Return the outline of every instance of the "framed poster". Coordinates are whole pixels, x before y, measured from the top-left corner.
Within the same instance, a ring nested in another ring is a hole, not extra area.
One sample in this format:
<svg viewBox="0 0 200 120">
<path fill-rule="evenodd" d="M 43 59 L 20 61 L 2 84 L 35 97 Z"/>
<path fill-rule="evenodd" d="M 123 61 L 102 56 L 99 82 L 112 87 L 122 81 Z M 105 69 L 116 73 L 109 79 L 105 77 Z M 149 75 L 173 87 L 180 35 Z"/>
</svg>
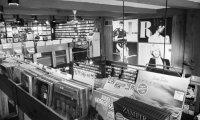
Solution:
<svg viewBox="0 0 200 120">
<path fill-rule="evenodd" d="M 146 43 L 139 43 L 138 46 L 138 63 L 139 65 L 148 66 L 148 64 L 160 64 L 155 61 L 156 62 L 150 62 L 155 59 L 156 59 L 157 61 L 157 56 L 155 52 L 159 52 L 159 56 L 158 57 L 160 57 L 162 61 L 162 59 L 164 59 L 168 61 L 169 62 L 169 66 L 170 66 L 171 60 L 171 48 L 172 50 L 171 44 L 166 44 L 164 48 L 164 44 L 160 44 Z M 161 63 L 159 63 L 162 65 L 165 65 Z M 155 66 L 158 67 L 160 66 Z M 162 67 L 161 65 L 160 67 Z"/>
<path fill-rule="evenodd" d="M 138 40 L 139 42 L 152 43 L 164 43 L 164 39 L 166 44 L 167 43 L 169 44 L 171 43 L 172 27 L 172 18 L 167 18 L 166 23 L 166 27 L 165 24 L 165 19 L 163 18 L 148 18 L 146 19 L 139 19 L 139 29 Z M 166 31 L 166 36 L 165 33 L 165 29 Z"/>
<path fill-rule="evenodd" d="M 119 21 L 113 21 L 113 60 L 119 62 L 124 62 L 130 64 L 137 64 L 137 51 L 138 33 L 138 19 L 133 19 L 129 20 L 125 20 L 123 21 L 117 20 Z"/>
<path fill-rule="evenodd" d="M 124 46 L 125 50 L 124 48 L 124 52 L 123 50 L 123 47 L 122 47 L 121 47 L 123 43 L 117 42 L 113 42 L 113 60 L 119 62 L 123 62 L 123 58 L 125 63 L 132 64 L 137 64 L 137 59 L 138 55 L 137 57 L 138 50 L 137 45 L 138 47 L 138 43 L 132 42 L 127 42 L 126 46 Z M 124 58 L 123 55 L 123 54 L 124 53 Z"/>
</svg>

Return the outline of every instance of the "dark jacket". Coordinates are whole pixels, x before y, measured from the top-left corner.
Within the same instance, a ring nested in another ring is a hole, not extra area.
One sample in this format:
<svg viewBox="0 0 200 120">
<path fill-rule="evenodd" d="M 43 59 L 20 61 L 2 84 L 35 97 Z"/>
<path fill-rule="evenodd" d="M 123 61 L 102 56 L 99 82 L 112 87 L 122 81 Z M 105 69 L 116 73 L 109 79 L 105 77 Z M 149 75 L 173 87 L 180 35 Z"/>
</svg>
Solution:
<svg viewBox="0 0 200 120">
<path fill-rule="evenodd" d="M 164 69 L 169 69 L 170 67 L 170 63 L 168 59 L 165 59 L 161 58 L 162 60 Z M 150 58 L 148 65 L 148 66 L 152 67 L 156 67 L 156 62 L 155 58 Z M 151 69 L 151 68 L 150 67 L 150 69 Z"/>
</svg>

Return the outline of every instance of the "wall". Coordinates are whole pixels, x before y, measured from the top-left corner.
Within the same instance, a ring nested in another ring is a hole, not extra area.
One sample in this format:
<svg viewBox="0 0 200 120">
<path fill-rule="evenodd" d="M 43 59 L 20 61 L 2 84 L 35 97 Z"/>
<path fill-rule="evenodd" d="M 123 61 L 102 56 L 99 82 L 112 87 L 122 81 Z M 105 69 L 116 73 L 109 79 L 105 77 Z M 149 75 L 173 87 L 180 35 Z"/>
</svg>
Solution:
<svg viewBox="0 0 200 120">
<path fill-rule="evenodd" d="M 113 53 L 113 45 L 112 41 L 113 31 L 112 33 L 113 29 L 112 22 L 109 20 L 104 20 L 104 27 L 103 32 L 104 30 L 103 35 L 103 41 L 102 45 L 104 48 L 104 55 L 106 60 L 112 60 L 113 58 L 112 59 Z"/>
<path fill-rule="evenodd" d="M 184 60 L 188 65 L 185 65 L 184 67 L 187 73 L 193 73 L 191 74 L 200 76 L 200 43 L 200 10 L 188 10 L 187 13 L 186 26 L 185 43 L 185 51 Z M 189 64 L 191 66 L 188 66 Z"/>
<path fill-rule="evenodd" d="M 179 15 L 177 16 L 173 16 L 172 31 L 172 49 L 171 53 L 172 51 L 171 59 L 172 57 L 171 62 L 172 60 L 171 65 L 171 66 L 179 68 L 183 68 L 183 64 L 184 52 L 185 34 L 185 25 L 186 27 L 185 22 L 186 22 L 185 19 L 186 19 L 185 15 Z M 184 70 L 182 69 L 175 69 L 179 72 L 181 72 Z"/>
<path fill-rule="evenodd" d="M 188 10 L 183 13 L 185 14 L 178 15 L 174 15 L 173 18 L 172 40 L 172 61 L 171 65 L 178 68 L 184 68 L 184 71 L 186 73 L 200 76 L 200 27 L 200 10 Z M 103 43 L 105 47 L 104 51 L 108 60 L 112 60 L 112 26 L 104 26 L 104 28 Z M 178 71 L 182 73 L 183 69 L 180 69 Z"/>
</svg>

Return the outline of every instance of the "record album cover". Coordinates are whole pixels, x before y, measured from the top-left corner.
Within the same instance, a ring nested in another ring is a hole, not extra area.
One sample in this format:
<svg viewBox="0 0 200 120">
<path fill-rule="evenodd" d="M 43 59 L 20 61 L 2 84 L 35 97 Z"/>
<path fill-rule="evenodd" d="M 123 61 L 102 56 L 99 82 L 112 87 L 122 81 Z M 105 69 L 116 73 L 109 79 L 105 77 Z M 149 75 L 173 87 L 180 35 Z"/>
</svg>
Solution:
<svg viewBox="0 0 200 120">
<path fill-rule="evenodd" d="M 109 94 L 107 91 L 107 93 L 102 90 L 103 91 L 98 90 L 94 90 L 92 100 L 92 107 L 98 112 L 94 115 L 90 115 L 93 116 L 98 116 L 103 120 L 115 120 L 114 117 L 114 111 L 113 102 L 119 99 L 119 97 L 112 95 L 114 94 Z"/>
<path fill-rule="evenodd" d="M 140 70 L 138 74 L 136 85 L 135 89 L 134 98 L 139 101 L 142 101 L 150 105 L 157 107 L 161 109 L 165 109 L 170 111 L 174 114 L 172 114 L 175 118 L 179 116 L 182 111 L 183 106 L 185 98 L 185 95 L 187 91 L 187 87 L 188 87 L 190 81 L 188 78 L 184 78 L 173 76 L 156 73 L 145 71 Z"/>
</svg>

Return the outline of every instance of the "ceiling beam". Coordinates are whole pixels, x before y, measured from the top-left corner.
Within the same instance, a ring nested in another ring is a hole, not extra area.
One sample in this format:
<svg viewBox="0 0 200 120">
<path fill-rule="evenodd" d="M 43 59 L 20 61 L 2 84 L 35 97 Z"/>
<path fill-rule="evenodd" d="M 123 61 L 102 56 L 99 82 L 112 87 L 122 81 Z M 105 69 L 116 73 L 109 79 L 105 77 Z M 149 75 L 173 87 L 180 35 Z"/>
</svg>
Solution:
<svg viewBox="0 0 200 120">
<path fill-rule="evenodd" d="M 5 9 L 4 7 L 4 14 L 15 15 L 46 15 L 53 16 L 51 15 L 60 16 L 73 16 L 73 12 L 70 10 L 63 10 L 47 9 L 36 9 L 22 8 L 22 7 L 17 9 L 13 8 L 6 7 Z M 77 14 L 77 16 L 96 16 L 113 17 L 118 17 L 122 16 L 122 13 L 113 12 L 101 11 L 78 11 Z M 25 11 L 27 12 L 24 12 Z"/>
<path fill-rule="evenodd" d="M 198 3 L 193 2 L 185 0 L 168 0 L 168 6 L 172 8 L 185 8 L 189 9 L 187 8 L 192 9 L 200 9 L 200 4 Z M 142 3 L 154 5 L 158 5 L 165 6 L 166 4 L 166 0 L 127 0 L 125 1 L 131 2 Z"/>
<path fill-rule="evenodd" d="M 112 12 L 116 12 L 121 13 L 122 11 L 122 6 L 107 5 L 99 4 L 90 3 L 78 2 L 68 1 L 50 0 L 22 0 L 19 6 L 13 8 L 17 9 L 21 7 L 23 7 L 35 9 L 49 9 L 66 10 L 72 10 L 74 9 L 84 11 L 103 11 L 101 10 Z M 156 10 L 152 9 L 148 9 L 135 7 L 125 7 L 125 12 L 128 13 L 150 13 L 148 14 L 156 13 Z M 3 5 L 8 7 L 7 2 L 7 0 L 3 0 L 2 3 Z"/>
</svg>

